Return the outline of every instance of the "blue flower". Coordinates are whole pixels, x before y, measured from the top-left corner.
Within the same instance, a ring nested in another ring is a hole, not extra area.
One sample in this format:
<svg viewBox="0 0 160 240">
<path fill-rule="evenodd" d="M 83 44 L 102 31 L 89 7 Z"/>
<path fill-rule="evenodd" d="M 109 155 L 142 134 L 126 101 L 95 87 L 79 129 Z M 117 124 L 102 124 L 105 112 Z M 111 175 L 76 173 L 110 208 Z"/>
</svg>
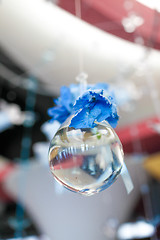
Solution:
<svg viewBox="0 0 160 240">
<path fill-rule="evenodd" d="M 63 86 L 62 86 L 60 90 L 60 96 L 59 98 L 55 100 L 55 104 L 59 106 L 63 106 L 69 111 L 67 112 L 71 112 L 73 106 L 72 99 L 72 97 L 73 99 L 72 94 L 69 87 Z"/>
<path fill-rule="evenodd" d="M 61 86 L 60 96 L 59 98 L 55 100 L 56 107 L 49 108 L 48 111 L 48 115 L 53 118 L 52 119 L 51 121 L 57 120 L 58 121 L 61 123 L 63 123 L 67 118 L 70 114 L 72 110 L 73 106 L 73 102 L 72 97 L 73 99 L 71 92 L 69 88 L 65 86 L 63 86 L 62 88 Z"/>
<path fill-rule="evenodd" d="M 116 127 L 119 118 L 117 113 L 115 104 L 110 100 L 114 100 L 113 99 L 109 99 L 103 96 L 103 90 L 93 91 L 94 90 L 90 90 L 86 92 L 78 99 L 73 107 L 73 111 L 75 112 L 75 116 L 72 118 L 71 122 L 70 127 L 79 128 L 92 128 L 96 125 L 94 121 L 100 122 L 104 120 L 108 121 L 110 125 Z"/>
<path fill-rule="evenodd" d="M 51 108 L 48 109 L 48 115 L 53 118 L 51 120 L 52 122 L 55 120 L 60 121 L 58 122 L 63 123 L 69 116 L 72 112 L 73 108 L 73 106 L 76 100 L 80 95 L 80 85 L 78 84 L 71 84 L 70 87 L 62 86 L 60 90 L 60 96 L 59 98 L 54 100 L 54 103 L 58 106 L 55 106 Z"/>
<path fill-rule="evenodd" d="M 64 107 L 66 106 L 56 106 L 58 107 L 53 107 L 48 109 L 48 115 L 53 118 L 51 119 L 52 123 L 54 120 L 60 121 L 58 122 L 63 123 L 70 114 L 70 112 Z"/>
<path fill-rule="evenodd" d="M 79 128 L 92 128 L 96 125 L 95 120 L 99 122 L 105 120 L 109 122 L 112 127 L 116 127 L 119 118 L 117 112 L 115 100 L 113 92 L 110 89 L 108 84 L 103 83 L 99 83 L 94 85 L 87 85 L 87 89 L 85 93 L 80 97 L 80 84 L 72 84 L 68 87 L 65 86 L 61 87 L 60 93 L 60 97 L 54 101 L 57 106 L 48 109 L 48 115 L 52 117 L 52 121 L 56 120 L 62 123 L 72 114 L 75 114 L 71 122 L 70 127 Z"/>
</svg>

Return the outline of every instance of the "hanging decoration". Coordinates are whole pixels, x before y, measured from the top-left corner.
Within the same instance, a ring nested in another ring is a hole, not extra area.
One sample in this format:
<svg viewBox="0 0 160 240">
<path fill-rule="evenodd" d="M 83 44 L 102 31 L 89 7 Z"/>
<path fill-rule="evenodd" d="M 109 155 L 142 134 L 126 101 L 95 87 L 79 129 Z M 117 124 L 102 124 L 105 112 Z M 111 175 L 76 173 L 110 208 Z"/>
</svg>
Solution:
<svg viewBox="0 0 160 240">
<path fill-rule="evenodd" d="M 128 193 L 133 189 L 133 185 L 130 176 L 124 163 L 124 156 L 121 142 L 113 129 L 117 126 L 119 118 L 117 111 L 116 99 L 112 90 L 107 83 L 98 83 L 94 85 L 87 84 L 87 74 L 83 72 L 83 52 L 79 51 L 79 69 L 81 73 L 75 78 L 80 84 L 71 84 L 69 88 L 65 86 L 61 87 L 60 97 L 54 101 L 56 106 L 49 109 L 48 113 L 52 118 L 53 122 L 57 121 L 62 124 L 51 141 L 49 152 L 49 163 L 51 171 L 57 181 L 71 191 L 80 193 L 88 196 L 102 191 L 112 184 L 122 172 L 122 177 Z M 81 0 L 75 0 L 75 6 L 76 16 L 81 19 Z"/>
<path fill-rule="evenodd" d="M 92 195 L 101 191 L 109 187 L 123 171 L 123 180 L 126 186 L 128 193 L 132 190 L 133 186 L 129 175 L 123 160 L 124 156 L 121 143 L 113 128 L 117 126 L 119 118 L 117 111 L 116 103 L 114 94 L 108 84 L 104 83 L 100 83 L 93 85 L 87 85 L 85 79 L 81 76 L 80 84 L 72 84 L 68 87 L 64 86 L 61 89 L 61 94 L 59 98 L 55 100 L 56 106 L 49 109 L 48 114 L 52 117 L 51 121 L 54 122 L 56 120 L 62 124 L 51 141 L 49 152 L 49 163 L 51 171 L 55 178 L 68 189 L 74 192 L 78 192 L 85 195 Z"/>
</svg>

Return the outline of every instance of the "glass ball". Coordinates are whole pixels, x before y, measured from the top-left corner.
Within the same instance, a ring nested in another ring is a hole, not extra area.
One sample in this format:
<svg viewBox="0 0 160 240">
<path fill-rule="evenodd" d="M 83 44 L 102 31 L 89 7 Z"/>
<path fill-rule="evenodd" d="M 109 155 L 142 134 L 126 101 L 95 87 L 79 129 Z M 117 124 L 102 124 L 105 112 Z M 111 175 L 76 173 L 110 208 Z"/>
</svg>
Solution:
<svg viewBox="0 0 160 240">
<path fill-rule="evenodd" d="M 57 132 L 53 138 L 50 145 L 49 154 L 49 161 L 50 169 L 52 173 L 56 180 L 62 184 L 68 189 L 74 192 L 80 193 L 84 195 L 92 195 L 108 188 L 117 178 L 121 172 L 123 164 L 123 152 L 121 143 L 118 137 L 112 127 L 105 121 L 98 123 L 94 128 L 78 129 L 69 126 L 69 124 L 63 124 Z"/>
</svg>

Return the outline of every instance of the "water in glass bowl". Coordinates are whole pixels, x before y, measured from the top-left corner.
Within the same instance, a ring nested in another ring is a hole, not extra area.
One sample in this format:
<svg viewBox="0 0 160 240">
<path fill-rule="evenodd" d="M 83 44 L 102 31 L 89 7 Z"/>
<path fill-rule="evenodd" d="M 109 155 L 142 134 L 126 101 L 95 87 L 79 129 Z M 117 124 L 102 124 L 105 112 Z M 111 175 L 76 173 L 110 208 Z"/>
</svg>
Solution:
<svg viewBox="0 0 160 240">
<path fill-rule="evenodd" d="M 118 137 L 111 126 L 105 121 L 97 124 L 95 128 L 78 129 L 70 128 L 69 124 L 64 125 L 60 128 L 52 139 L 49 151 L 49 163 L 51 171 L 56 180 L 62 184 L 68 189 L 75 192 L 78 192 L 84 195 L 92 195 L 108 188 L 117 178 L 121 172 L 123 164 L 123 152 L 121 143 Z"/>
</svg>

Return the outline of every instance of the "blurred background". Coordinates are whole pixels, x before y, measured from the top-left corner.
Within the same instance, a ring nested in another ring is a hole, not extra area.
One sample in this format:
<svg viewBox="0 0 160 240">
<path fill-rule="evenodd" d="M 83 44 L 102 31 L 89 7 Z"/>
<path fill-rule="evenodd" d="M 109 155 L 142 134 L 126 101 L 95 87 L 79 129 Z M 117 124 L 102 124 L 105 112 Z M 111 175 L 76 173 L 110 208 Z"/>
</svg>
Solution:
<svg viewBox="0 0 160 240">
<path fill-rule="evenodd" d="M 151 0 L 18 0 L 0 0 L 0 239 L 40 239 L 45 240 L 84 239 L 88 240 L 123 239 L 160 239 L 160 94 L 160 2 Z M 88 75 L 87 82 L 92 83 L 104 82 L 112 85 L 118 100 L 118 107 L 120 118 L 119 125 L 115 130 L 122 142 L 126 163 L 134 185 L 133 191 L 128 195 L 122 181 L 121 177 L 107 190 L 91 197 L 86 197 L 67 191 L 53 179 L 48 166 L 48 154 L 49 142 L 54 134 L 55 129 L 47 124 L 48 120 L 47 109 L 53 106 L 53 99 L 59 96 L 61 86 L 76 83 L 76 78 L 82 71 Z"/>
</svg>

